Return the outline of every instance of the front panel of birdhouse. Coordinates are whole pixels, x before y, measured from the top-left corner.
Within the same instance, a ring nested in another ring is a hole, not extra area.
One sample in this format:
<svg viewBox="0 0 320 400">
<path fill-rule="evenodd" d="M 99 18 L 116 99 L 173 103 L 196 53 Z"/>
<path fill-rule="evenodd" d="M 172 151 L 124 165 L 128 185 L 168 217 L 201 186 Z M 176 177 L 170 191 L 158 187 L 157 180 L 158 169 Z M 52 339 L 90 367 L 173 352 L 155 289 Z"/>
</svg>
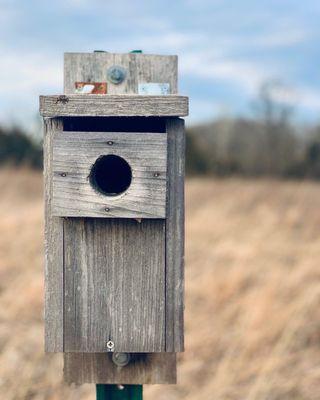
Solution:
<svg viewBox="0 0 320 400">
<path fill-rule="evenodd" d="M 66 96 L 43 96 L 40 100 L 40 109 L 44 119 L 45 134 L 44 144 L 46 217 L 45 237 L 46 241 L 46 339 L 46 350 L 50 352 L 83 353 L 97 354 L 107 352 L 148 353 L 177 352 L 183 350 L 183 268 L 184 246 L 184 121 L 178 117 L 187 115 L 187 98 L 175 95 L 120 95 L 71 93 L 74 78 L 68 75 Z M 86 74 L 77 76 L 76 90 L 80 90 L 92 81 L 89 68 Z M 108 86 L 103 84 L 104 76 L 99 76 L 99 83 L 93 84 L 94 90 L 105 90 Z M 171 81 L 162 87 L 176 89 Z"/>
<path fill-rule="evenodd" d="M 167 143 L 167 133 L 109 132 L 56 132 L 53 143 L 53 215 L 67 217 L 99 217 L 132 218 L 136 219 L 145 218 L 165 218 L 166 208 Z"/>
<path fill-rule="evenodd" d="M 112 350 L 122 352 L 165 352 L 165 228 L 167 177 L 167 133 L 109 132 L 76 132 L 63 130 L 55 132 L 53 142 L 52 175 L 53 182 L 52 201 L 52 216 L 63 217 L 64 303 L 64 352 L 102 352 Z"/>
</svg>

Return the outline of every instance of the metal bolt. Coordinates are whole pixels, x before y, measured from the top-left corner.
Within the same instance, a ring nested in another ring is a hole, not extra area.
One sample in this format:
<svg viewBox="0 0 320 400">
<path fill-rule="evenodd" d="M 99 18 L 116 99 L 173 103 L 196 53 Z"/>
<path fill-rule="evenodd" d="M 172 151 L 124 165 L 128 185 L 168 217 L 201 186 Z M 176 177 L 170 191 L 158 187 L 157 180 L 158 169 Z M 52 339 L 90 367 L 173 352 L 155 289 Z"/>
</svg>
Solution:
<svg viewBox="0 0 320 400">
<path fill-rule="evenodd" d="M 108 350 L 109 351 L 113 351 L 114 347 L 114 342 L 110 340 L 109 340 L 106 345 Z"/>
<path fill-rule="evenodd" d="M 154 173 L 154 177 L 159 177 L 160 175 L 160 173 L 156 172 Z"/>
<path fill-rule="evenodd" d="M 127 353 L 116 352 L 112 354 L 112 360 L 114 364 L 115 364 L 119 367 L 123 367 L 127 365 L 130 361 L 130 355 L 131 354 Z"/>
<path fill-rule="evenodd" d="M 65 173 L 61 173 L 61 177 L 66 177 L 67 174 Z"/>
<path fill-rule="evenodd" d="M 112 141 L 107 141 L 107 144 L 111 146 L 112 145 L 115 143 Z"/>
<path fill-rule="evenodd" d="M 105 210 L 107 212 L 111 211 L 110 210 L 110 208 L 106 207 Z"/>
<path fill-rule="evenodd" d="M 114 84 L 118 84 L 122 83 L 125 80 L 126 76 L 126 71 L 123 67 L 116 65 L 112 66 L 107 70 L 107 77 L 110 82 Z"/>
</svg>

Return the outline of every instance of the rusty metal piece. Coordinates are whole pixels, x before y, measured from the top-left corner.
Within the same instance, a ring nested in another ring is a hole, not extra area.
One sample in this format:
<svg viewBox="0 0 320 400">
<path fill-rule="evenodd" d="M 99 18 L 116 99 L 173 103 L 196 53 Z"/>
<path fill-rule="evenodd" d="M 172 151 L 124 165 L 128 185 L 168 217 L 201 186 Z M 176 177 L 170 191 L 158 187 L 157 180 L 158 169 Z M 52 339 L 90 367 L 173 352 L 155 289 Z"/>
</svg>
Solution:
<svg viewBox="0 0 320 400">
<path fill-rule="evenodd" d="M 84 94 L 106 94 L 107 92 L 107 83 L 105 82 L 75 82 L 75 93 Z"/>
</svg>

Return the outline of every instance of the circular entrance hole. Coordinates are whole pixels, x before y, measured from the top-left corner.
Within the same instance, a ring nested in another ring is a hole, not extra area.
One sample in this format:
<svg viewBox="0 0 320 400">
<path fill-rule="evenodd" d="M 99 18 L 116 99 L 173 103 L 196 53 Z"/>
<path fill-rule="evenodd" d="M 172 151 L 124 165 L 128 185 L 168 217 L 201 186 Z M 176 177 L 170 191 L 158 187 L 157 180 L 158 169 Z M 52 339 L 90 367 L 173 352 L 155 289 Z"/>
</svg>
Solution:
<svg viewBox="0 0 320 400">
<path fill-rule="evenodd" d="M 132 178 L 132 174 L 130 166 L 125 159 L 119 156 L 115 155 L 106 155 L 98 158 L 92 167 L 89 178 L 90 182 L 94 189 L 103 194 L 107 196 L 115 196 L 119 195 L 124 192 L 128 189 L 131 183 Z"/>
</svg>

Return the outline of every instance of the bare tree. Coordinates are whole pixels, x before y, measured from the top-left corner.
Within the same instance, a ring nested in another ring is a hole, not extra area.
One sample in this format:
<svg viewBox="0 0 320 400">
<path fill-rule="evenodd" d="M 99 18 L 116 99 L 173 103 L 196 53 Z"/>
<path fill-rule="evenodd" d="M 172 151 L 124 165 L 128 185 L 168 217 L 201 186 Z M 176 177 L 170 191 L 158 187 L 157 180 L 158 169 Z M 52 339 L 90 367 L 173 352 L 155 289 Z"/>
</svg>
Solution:
<svg viewBox="0 0 320 400">
<path fill-rule="evenodd" d="M 295 151 L 295 136 L 291 121 L 294 110 L 292 99 L 293 90 L 277 80 L 268 81 L 261 85 L 257 98 L 254 102 L 254 109 L 257 121 L 260 122 L 265 146 L 262 156 L 266 164 L 266 172 L 272 175 L 279 174 L 284 174 L 292 161 L 296 156 Z"/>
</svg>

